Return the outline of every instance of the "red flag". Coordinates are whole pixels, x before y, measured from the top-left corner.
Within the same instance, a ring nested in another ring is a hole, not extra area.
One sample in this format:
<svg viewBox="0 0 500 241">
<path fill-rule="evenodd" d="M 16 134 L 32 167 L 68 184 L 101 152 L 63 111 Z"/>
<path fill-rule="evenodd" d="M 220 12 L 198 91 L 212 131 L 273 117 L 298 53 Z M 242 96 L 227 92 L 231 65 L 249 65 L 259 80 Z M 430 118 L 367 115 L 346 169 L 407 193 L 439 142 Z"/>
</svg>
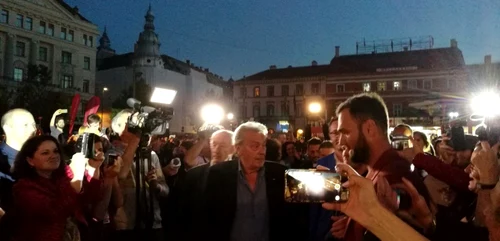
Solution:
<svg viewBox="0 0 500 241">
<path fill-rule="evenodd" d="M 88 102 L 86 107 L 85 108 L 84 125 L 87 125 L 87 118 L 89 115 L 97 113 L 98 110 L 100 105 L 100 98 L 96 96 L 93 96 Z"/>
<path fill-rule="evenodd" d="M 67 136 L 71 136 L 72 135 L 72 131 L 74 126 L 74 122 L 76 118 L 77 113 L 80 101 L 80 96 L 77 92 L 73 98 L 70 113 L 70 120 L 69 135 Z"/>
</svg>

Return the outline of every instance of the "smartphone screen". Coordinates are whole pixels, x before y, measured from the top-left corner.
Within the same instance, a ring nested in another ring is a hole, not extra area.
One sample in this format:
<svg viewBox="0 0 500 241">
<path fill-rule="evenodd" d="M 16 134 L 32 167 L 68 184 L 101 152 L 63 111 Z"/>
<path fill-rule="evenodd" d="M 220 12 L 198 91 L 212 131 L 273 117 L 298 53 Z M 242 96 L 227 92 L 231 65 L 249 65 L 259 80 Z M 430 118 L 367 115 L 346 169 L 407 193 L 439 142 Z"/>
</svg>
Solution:
<svg viewBox="0 0 500 241">
<path fill-rule="evenodd" d="M 307 170 L 303 169 L 291 169 L 286 171 L 285 178 L 285 201 L 292 203 L 311 203 L 334 202 L 346 202 L 349 197 L 349 190 L 343 187 L 342 186 L 342 176 L 334 172 L 328 171 L 321 171 L 314 169 Z"/>
<path fill-rule="evenodd" d="M 410 147 L 409 143 L 410 143 L 409 137 L 405 136 L 391 136 L 391 144 L 394 149 L 399 150 L 403 150 Z"/>
<path fill-rule="evenodd" d="M 117 155 L 115 154 L 109 154 L 108 157 L 108 163 L 107 165 L 109 166 L 113 166 L 115 163 L 117 159 Z"/>
</svg>

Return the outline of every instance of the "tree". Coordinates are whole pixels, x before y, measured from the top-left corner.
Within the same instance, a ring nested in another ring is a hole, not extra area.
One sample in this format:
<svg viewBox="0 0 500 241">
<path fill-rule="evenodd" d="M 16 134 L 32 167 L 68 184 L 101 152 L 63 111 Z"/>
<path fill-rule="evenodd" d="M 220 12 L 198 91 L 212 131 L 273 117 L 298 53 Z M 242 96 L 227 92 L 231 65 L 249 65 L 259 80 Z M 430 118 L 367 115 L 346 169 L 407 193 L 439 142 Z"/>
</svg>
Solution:
<svg viewBox="0 0 500 241">
<path fill-rule="evenodd" d="M 48 67 L 41 65 L 28 65 L 27 78 L 26 78 L 21 81 L 15 91 L 14 98 L 16 99 L 9 109 L 14 108 L 24 108 L 31 112 L 35 118 L 41 117 L 48 123 L 51 116 L 54 111 L 61 108 L 69 108 L 71 101 L 71 95 L 57 90 L 58 85 L 52 84 L 52 74 Z"/>
<path fill-rule="evenodd" d="M 136 99 L 142 102 L 142 105 L 151 105 L 150 100 L 152 92 L 152 88 L 147 84 L 143 78 L 142 78 L 135 82 L 136 92 L 135 99 Z M 112 104 L 112 108 L 121 109 L 130 108 L 127 104 L 127 99 L 133 97 L 134 93 L 134 89 L 132 84 L 129 88 L 123 90 L 119 97 L 114 100 Z"/>
</svg>

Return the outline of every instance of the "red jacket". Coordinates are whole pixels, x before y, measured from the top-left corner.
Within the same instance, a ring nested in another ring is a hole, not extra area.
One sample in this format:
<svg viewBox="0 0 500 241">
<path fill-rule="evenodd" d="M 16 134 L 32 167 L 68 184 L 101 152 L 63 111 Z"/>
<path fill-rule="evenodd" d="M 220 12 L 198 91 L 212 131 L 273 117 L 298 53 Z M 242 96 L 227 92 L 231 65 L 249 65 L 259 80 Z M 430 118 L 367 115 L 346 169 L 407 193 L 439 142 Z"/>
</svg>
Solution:
<svg viewBox="0 0 500 241">
<path fill-rule="evenodd" d="M 18 241 L 59 241 L 63 239 L 66 222 L 69 217 L 73 217 L 82 224 L 86 224 L 85 216 L 82 211 L 84 205 L 92 204 L 100 198 L 99 190 L 101 183 L 98 179 L 93 179 L 86 171 L 81 193 L 76 193 L 70 184 L 73 174 L 70 168 L 66 166 L 66 175 L 55 179 L 48 179 L 41 177 L 19 179 L 13 187 L 13 212 L 15 212 L 15 224 L 13 240 Z"/>
</svg>

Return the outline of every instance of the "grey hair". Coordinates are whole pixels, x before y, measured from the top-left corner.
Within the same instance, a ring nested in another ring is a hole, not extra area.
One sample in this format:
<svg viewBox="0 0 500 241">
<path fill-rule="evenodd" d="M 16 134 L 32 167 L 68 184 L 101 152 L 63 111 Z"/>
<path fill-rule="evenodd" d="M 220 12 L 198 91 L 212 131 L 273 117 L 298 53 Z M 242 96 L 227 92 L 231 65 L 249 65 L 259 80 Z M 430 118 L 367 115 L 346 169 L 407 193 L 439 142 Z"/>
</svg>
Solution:
<svg viewBox="0 0 500 241">
<path fill-rule="evenodd" d="M 268 132 L 267 127 L 259 122 L 250 121 L 244 123 L 237 127 L 234 133 L 234 139 L 233 143 L 237 145 L 238 144 L 240 144 L 243 140 L 243 134 L 246 132 L 250 131 L 257 132 L 266 136 L 267 136 Z"/>
<path fill-rule="evenodd" d="M 111 122 L 111 127 L 114 132 L 121 134 L 125 128 L 126 120 L 124 124 L 122 119 L 124 115 L 127 115 L 127 117 L 133 113 L 134 112 L 130 109 L 123 109 L 123 110 L 117 113 L 113 118 Z"/>
<path fill-rule="evenodd" d="M 218 130 L 216 131 L 212 134 L 210 139 L 211 139 L 220 134 L 224 134 L 228 135 L 231 139 L 232 144 L 234 145 L 234 132 L 228 130 L 222 129 L 223 130 Z"/>
</svg>

